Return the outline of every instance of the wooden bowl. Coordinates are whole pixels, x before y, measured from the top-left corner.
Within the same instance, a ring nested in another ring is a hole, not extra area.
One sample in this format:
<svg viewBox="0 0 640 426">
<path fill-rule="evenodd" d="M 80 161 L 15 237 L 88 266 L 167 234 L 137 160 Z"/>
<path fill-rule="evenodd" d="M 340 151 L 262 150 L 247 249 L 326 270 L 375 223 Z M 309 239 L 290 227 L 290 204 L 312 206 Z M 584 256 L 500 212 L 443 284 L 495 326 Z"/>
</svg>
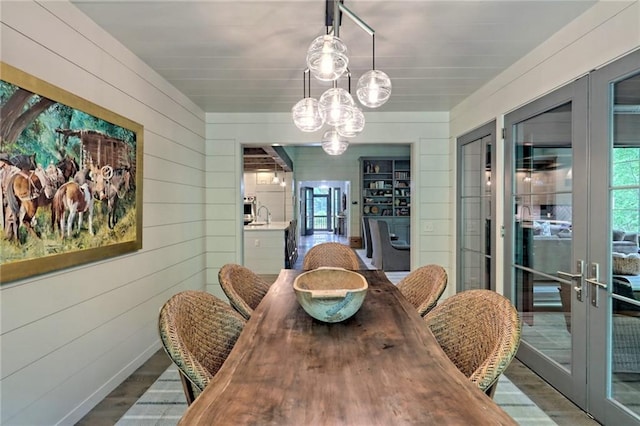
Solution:
<svg viewBox="0 0 640 426">
<path fill-rule="evenodd" d="M 300 274 L 294 281 L 293 286 L 298 302 L 309 315 L 318 320 L 329 323 L 344 321 L 352 316 L 360 309 L 367 292 L 368 284 L 365 278 L 359 273 L 340 268 L 322 267 Z"/>
</svg>

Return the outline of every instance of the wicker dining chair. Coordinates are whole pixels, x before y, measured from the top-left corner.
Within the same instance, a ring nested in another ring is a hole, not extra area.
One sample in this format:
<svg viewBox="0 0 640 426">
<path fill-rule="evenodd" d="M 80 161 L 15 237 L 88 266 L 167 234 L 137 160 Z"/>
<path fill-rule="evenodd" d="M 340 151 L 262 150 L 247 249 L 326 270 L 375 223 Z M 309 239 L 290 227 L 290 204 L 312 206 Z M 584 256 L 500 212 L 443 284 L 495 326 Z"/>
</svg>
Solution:
<svg viewBox="0 0 640 426">
<path fill-rule="evenodd" d="M 343 244 L 335 242 L 326 242 L 314 246 L 309 249 L 305 255 L 303 261 L 303 270 L 309 270 L 316 269 L 320 267 L 338 267 L 350 270 L 356 270 L 360 269 L 359 259 L 356 253 L 349 247 Z"/>
<path fill-rule="evenodd" d="M 418 311 L 421 316 L 423 316 L 433 309 L 446 288 L 448 281 L 448 276 L 446 271 L 442 266 L 433 264 L 422 266 L 406 275 L 396 286 L 405 297 Z"/>
<path fill-rule="evenodd" d="M 238 311 L 244 318 L 248 320 L 255 309 L 270 288 L 270 284 L 258 275 L 248 268 L 238 264 L 229 263 L 222 266 L 218 274 L 218 279 L 223 291 L 228 298 L 232 307 Z"/>
<path fill-rule="evenodd" d="M 498 379 L 516 354 L 521 338 L 521 321 L 515 308 L 507 298 L 493 291 L 482 289 L 463 291 L 446 299 L 430 311 L 424 318 L 443 350 L 460 371 L 489 396 L 493 398 Z"/>
<path fill-rule="evenodd" d="M 209 293 L 202 291 L 183 291 L 172 296 L 161 308 L 159 316 L 159 333 L 165 351 L 178 368 L 187 403 L 190 405 L 212 379 L 227 358 L 246 323 L 244 319 L 226 303 Z"/>
</svg>

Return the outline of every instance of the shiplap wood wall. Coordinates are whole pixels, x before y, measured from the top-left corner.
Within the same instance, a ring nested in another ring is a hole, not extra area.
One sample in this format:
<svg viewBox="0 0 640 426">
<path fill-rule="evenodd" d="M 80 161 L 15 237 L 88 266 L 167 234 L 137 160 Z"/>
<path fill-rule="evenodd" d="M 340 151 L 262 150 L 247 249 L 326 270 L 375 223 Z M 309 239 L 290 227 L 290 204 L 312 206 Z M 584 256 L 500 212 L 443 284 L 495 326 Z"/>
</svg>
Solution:
<svg viewBox="0 0 640 426">
<path fill-rule="evenodd" d="M 143 250 L 127 255 L 2 285 L 0 289 L 2 354 L 0 420 L 1 424 L 73 424 L 160 348 L 156 319 L 159 308 L 173 294 L 184 289 L 204 289 L 206 269 L 205 241 L 205 180 L 204 113 L 68 2 L 2 2 L 2 61 L 144 126 Z"/>
</svg>

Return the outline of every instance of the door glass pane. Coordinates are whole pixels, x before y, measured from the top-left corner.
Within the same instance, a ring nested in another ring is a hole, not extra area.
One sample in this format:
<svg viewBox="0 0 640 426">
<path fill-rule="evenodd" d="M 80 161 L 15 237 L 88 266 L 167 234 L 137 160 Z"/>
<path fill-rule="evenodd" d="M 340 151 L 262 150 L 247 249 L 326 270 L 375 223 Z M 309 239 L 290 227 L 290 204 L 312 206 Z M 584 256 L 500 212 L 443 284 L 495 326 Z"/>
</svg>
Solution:
<svg viewBox="0 0 640 426">
<path fill-rule="evenodd" d="M 478 178 L 482 169 L 482 148 L 481 139 L 476 140 L 476 141 L 469 143 L 462 147 L 463 155 L 463 183 L 462 192 L 464 197 L 480 197 L 480 182 Z"/>
<path fill-rule="evenodd" d="M 522 338 L 546 356 L 567 369 L 571 369 L 570 301 L 572 282 L 558 278 L 557 271 L 573 272 L 572 267 L 572 140 L 571 103 L 567 103 L 514 125 L 515 151 L 513 178 L 513 199 L 515 216 L 514 237 L 514 254 L 516 305 L 523 317 L 523 331 Z"/>
<path fill-rule="evenodd" d="M 481 222 L 481 204 L 479 198 L 466 198 L 462 200 L 462 206 L 464 219 L 463 224 L 464 225 L 463 232 L 464 232 L 463 245 L 464 249 L 478 253 L 480 253 L 482 249 L 481 234 L 481 229 L 479 225 Z"/>
<path fill-rule="evenodd" d="M 313 188 L 305 188 L 305 235 L 312 235 L 314 231 L 314 220 L 313 197 Z"/>
<path fill-rule="evenodd" d="M 329 188 L 317 187 L 319 188 L 314 188 L 313 199 L 313 207 L 314 211 L 313 226 L 314 230 L 327 231 L 331 229 L 329 195 Z"/>
<path fill-rule="evenodd" d="M 468 143 L 462 146 L 461 165 L 462 171 L 461 200 L 461 219 L 462 228 L 460 257 L 462 277 L 461 281 L 463 290 L 484 288 L 491 289 L 491 263 L 490 259 L 491 249 L 491 198 L 492 194 L 491 177 L 492 168 L 491 159 L 491 136 L 486 136 Z"/>
<path fill-rule="evenodd" d="M 611 396 L 632 411 L 640 416 L 640 334 L 640 257 L 638 245 L 638 236 L 640 232 L 640 74 L 614 84 L 612 120 L 613 148 L 611 170 L 611 234 L 612 268 L 609 282 L 612 283 L 611 304 Z"/>
<path fill-rule="evenodd" d="M 481 274 L 482 274 L 482 258 L 477 252 L 466 251 L 462 259 L 465 278 L 464 284 L 465 286 L 465 290 L 475 289 L 479 289 L 483 288 L 481 284 L 483 282 Z"/>
<path fill-rule="evenodd" d="M 488 261 L 486 267 L 486 282 L 491 283 L 491 272 L 490 263 L 492 255 L 491 235 L 492 205 L 492 196 L 495 185 L 492 185 L 491 177 L 493 168 L 491 159 L 492 157 L 492 145 L 489 137 L 485 137 L 485 152 L 484 156 L 485 160 L 485 167 L 482 179 L 483 183 L 482 187 L 484 191 L 482 202 L 482 213 L 481 218 L 483 218 L 482 222 L 484 222 L 484 234 L 485 247 L 484 254 Z"/>
</svg>

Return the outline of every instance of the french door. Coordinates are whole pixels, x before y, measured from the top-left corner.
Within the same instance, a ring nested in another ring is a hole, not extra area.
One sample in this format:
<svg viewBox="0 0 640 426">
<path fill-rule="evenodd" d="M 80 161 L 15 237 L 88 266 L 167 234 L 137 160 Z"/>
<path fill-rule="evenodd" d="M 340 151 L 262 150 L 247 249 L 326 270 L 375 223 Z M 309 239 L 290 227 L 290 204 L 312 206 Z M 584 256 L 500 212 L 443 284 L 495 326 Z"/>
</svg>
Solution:
<svg viewBox="0 0 640 426">
<path fill-rule="evenodd" d="M 457 291 L 476 289 L 495 289 L 495 263 L 493 253 L 495 245 L 495 159 L 496 155 L 494 147 L 496 122 L 493 121 L 462 136 L 457 139 L 458 153 L 458 174 L 457 178 L 458 186 L 457 220 L 458 228 L 458 252 Z"/>
<path fill-rule="evenodd" d="M 605 424 L 640 424 L 640 274 L 640 261 L 638 253 L 638 236 L 640 232 L 640 50 L 620 60 L 592 73 L 589 102 L 591 109 L 589 130 L 591 138 L 589 187 L 593 194 L 589 207 L 589 260 L 585 280 L 588 290 L 588 329 L 589 335 L 587 352 L 593 356 L 589 360 L 588 376 L 589 408 L 596 418 Z"/>
<path fill-rule="evenodd" d="M 586 153 L 587 145 L 587 98 L 588 78 L 584 77 L 505 116 L 505 247 L 505 284 L 505 292 L 509 293 L 521 316 L 523 323 L 521 346 L 517 357 L 583 409 L 587 402 L 585 390 L 587 361 L 586 352 L 586 312 L 583 294 L 574 293 L 572 289 L 581 285 L 572 277 L 578 274 L 578 262 L 586 261 L 587 217 L 587 188 L 580 187 L 587 177 Z"/>
<path fill-rule="evenodd" d="M 302 187 L 300 191 L 301 205 L 301 225 L 302 223 L 301 231 L 301 235 L 306 236 L 313 235 L 314 231 L 314 198 L 313 193 L 314 189 L 311 187 Z"/>
<path fill-rule="evenodd" d="M 313 227 L 315 231 L 330 231 L 332 228 L 332 212 L 330 192 L 330 188 L 314 188 L 313 197 L 314 212 L 313 219 Z"/>
<path fill-rule="evenodd" d="M 518 309 L 523 320 L 522 342 L 518 357 L 580 407 L 605 424 L 640 424 L 640 297 L 640 282 L 637 275 L 622 274 L 613 257 L 622 257 L 626 260 L 638 257 L 638 235 L 640 228 L 640 51 L 590 74 L 505 116 L 505 273 L 506 291 Z"/>
</svg>

